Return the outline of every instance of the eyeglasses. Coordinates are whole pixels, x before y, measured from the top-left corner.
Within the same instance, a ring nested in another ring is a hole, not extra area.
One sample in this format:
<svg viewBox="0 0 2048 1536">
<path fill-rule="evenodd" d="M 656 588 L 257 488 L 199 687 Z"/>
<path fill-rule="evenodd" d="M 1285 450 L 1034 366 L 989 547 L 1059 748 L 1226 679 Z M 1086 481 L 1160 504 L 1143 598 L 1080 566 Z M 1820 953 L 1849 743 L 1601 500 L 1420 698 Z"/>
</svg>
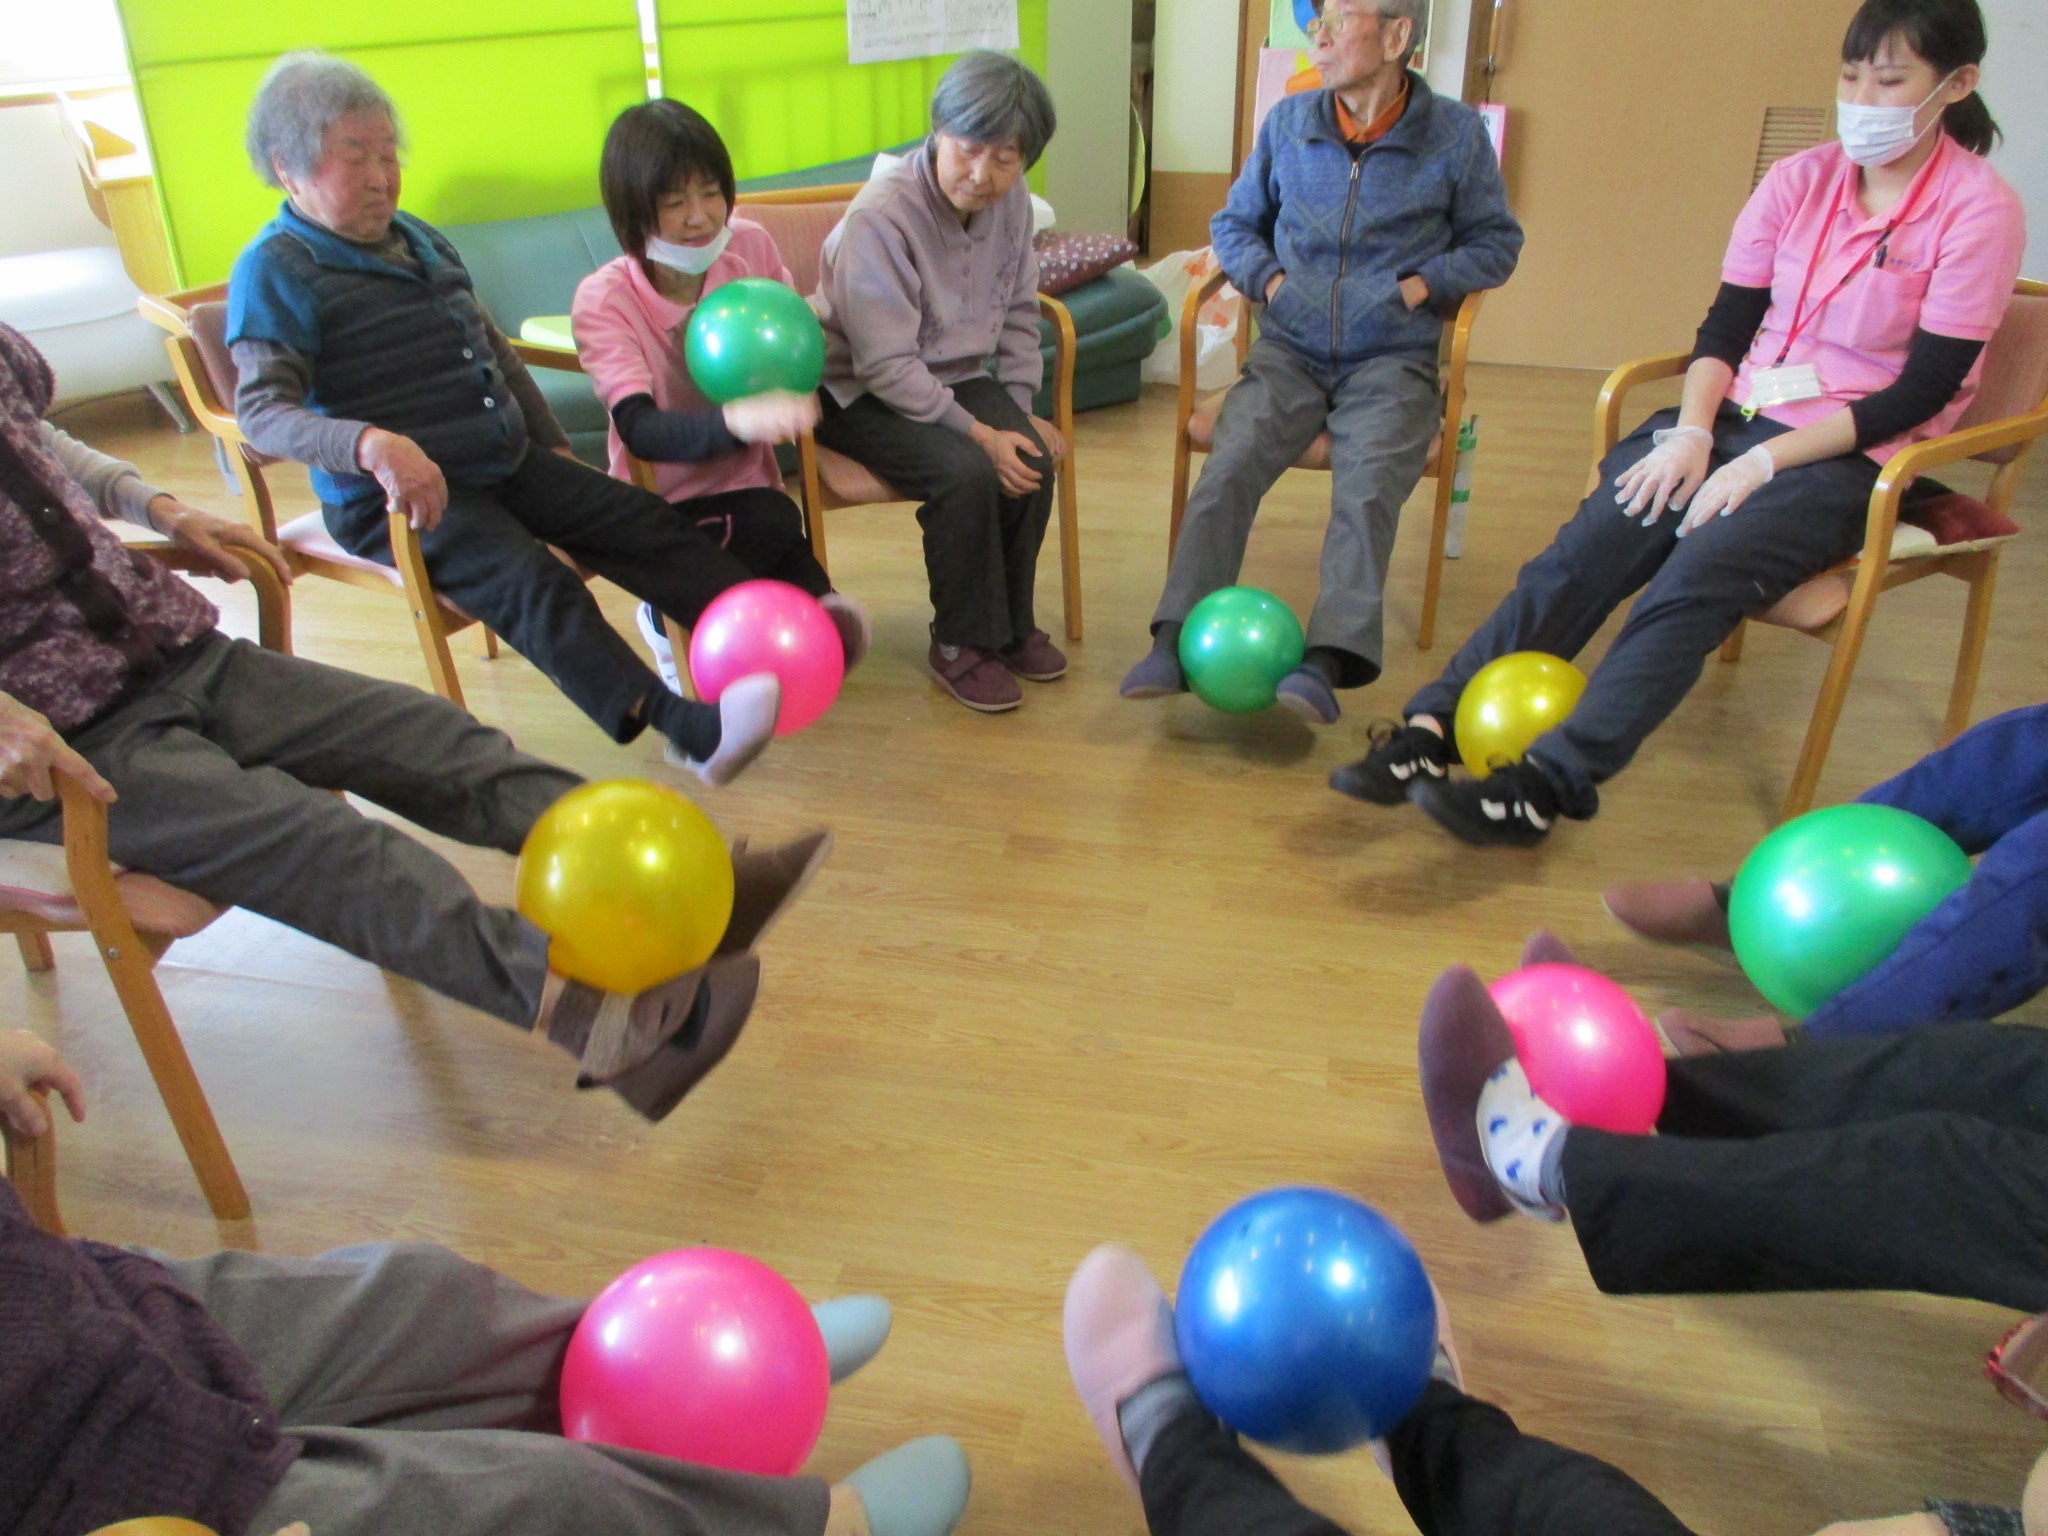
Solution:
<svg viewBox="0 0 2048 1536">
<path fill-rule="evenodd" d="M 1363 12 L 1338 12 L 1333 15 L 1323 15 L 1312 19 L 1304 29 L 1305 34 L 1312 42 L 1318 35 L 1333 40 L 1341 34 L 1351 22 L 1369 17 L 1376 22 L 1385 18 L 1376 11 Z"/>
</svg>

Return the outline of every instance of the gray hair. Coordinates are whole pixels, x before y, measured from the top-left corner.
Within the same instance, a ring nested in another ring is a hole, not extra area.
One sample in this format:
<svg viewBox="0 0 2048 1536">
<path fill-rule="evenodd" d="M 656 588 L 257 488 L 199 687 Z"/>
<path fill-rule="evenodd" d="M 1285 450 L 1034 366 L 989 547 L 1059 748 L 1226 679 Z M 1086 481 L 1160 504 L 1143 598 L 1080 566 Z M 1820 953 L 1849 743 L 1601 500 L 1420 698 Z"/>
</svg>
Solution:
<svg viewBox="0 0 2048 1536">
<path fill-rule="evenodd" d="M 361 68 L 317 49 L 283 54 L 265 75 L 251 108 L 246 133 L 246 149 L 258 177 L 271 187 L 281 187 L 276 168 L 279 163 L 294 178 L 309 178 L 320 160 L 325 132 L 339 119 L 356 112 L 382 112 L 398 131 L 399 119 L 390 97 Z"/>
<path fill-rule="evenodd" d="M 1036 163 L 1056 131 L 1056 113 L 1049 91 L 1038 75 L 1023 63 L 993 51 L 977 50 L 964 53 L 942 76 L 931 102 L 932 131 L 984 144 L 1014 139 L 1028 167 Z"/>
</svg>

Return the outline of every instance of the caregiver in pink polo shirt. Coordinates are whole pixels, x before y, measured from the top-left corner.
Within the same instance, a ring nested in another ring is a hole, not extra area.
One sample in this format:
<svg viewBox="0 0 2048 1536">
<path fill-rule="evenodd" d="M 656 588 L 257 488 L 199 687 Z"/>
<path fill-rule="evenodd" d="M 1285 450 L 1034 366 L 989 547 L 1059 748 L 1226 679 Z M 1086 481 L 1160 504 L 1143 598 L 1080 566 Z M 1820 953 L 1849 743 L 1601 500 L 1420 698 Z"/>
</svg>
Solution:
<svg viewBox="0 0 2048 1536">
<path fill-rule="evenodd" d="M 1696 682 L 1705 660 L 1741 621 L 1862 548 L 1869 497 L 1882 464 L 1908 442 L 1949 431 L 1974 396 L 1984 345 L 2002 321 L 2027 241 L 2019 198 L 1983 159 L 1999 131 L 1976 91 L 1987 36 L 1976 0 L 1866 0 L 1846 34 L 1838 90 L 1838 141 L 1777 163 L 1739 217 L 1724 261 L 1723 284 L 1699 333 L 1679 409 L 1655 414 L 1602 463 L 1599 485 L 1437 679 L 1408 701 L 1404 722 L 1377 730 L 1373 752 L 1332 776 L 1339 791 L 1388 805 L 1409 799 L 1466 843 L 1530 846 L 1543 840 L 1559 816 L 1586 820 L 1598 810 L 1598 786 L 1621 770 Z M 1575 657 L 1621 602 L 1642 592 L 1570 718 L 1532 744 L 1524 759 L 1477 779 L 1453 779 L 1451 727 L 1463 687 L 1489 660 L 1524 649 Z"/>
<path fill-rule="evenodd" d="M 732 280 L 756 276 L 794 285 L 771 236 L 759 224 L 732 216 L 737 186 L 729 152 L 711 123 L 687 105 L 664 97 L 628 108 L 612 123 L 601 155 L 600 190 L 622 254 L 582 280 L 572 306 L 572 326 L 582 363 L 610 414 L 609 469 L 614 478 L 630 481 L 632 457 L 652 465 L 655 490 L 735 556 L 754 576 L 787 582 L 819 598 L 840 631 L 849 669 L 864 655 L 870 637 L 867 620 L 855 603 L 835 592 L 809 546 L 796 505 L 784 491 L 772 444 L 794 441 L 818 419 L 816 396 L 776 392 L 715 406 L 689 380 L 682 345 L 689 318 L 704 295 Z M 669 688 L 680 691 L 676 664 L 656 613 L 642 604 L 638 622 Z"/>
</svg>

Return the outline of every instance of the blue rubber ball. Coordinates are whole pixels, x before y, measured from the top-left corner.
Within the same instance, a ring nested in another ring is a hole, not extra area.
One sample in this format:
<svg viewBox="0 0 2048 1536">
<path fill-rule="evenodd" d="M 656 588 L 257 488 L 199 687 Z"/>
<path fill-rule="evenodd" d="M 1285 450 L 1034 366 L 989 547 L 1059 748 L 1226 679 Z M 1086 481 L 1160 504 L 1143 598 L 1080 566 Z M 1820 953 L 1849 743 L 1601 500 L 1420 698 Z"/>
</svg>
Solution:
<svg viewBox="0 0 2048 1536">
<path fill-rule="evenodd" d="M 1318 9 L 1317 0 L 1293 0 L 1293 14 L 1297 27 L 1305 34 L 1316 16 Z"/>
<path fill-rule="evenodd" d="M 1436 1305 L 1423 1264 L 1404 1235 L 1375 1210 L 1339 1192 L 1290 1186 L 1252 1196 L 1224 1212 L 1197 1241 L 1183 1269 L 1176 1304 L 1176 1337 L 1186 1370 L 1203 1404 L 1239 1434 L 1286 1452 L 1332 1454 L 1386 1434 L 1415 1405 L 1428 1381 L 1437 1339 Z"/>
</svg>

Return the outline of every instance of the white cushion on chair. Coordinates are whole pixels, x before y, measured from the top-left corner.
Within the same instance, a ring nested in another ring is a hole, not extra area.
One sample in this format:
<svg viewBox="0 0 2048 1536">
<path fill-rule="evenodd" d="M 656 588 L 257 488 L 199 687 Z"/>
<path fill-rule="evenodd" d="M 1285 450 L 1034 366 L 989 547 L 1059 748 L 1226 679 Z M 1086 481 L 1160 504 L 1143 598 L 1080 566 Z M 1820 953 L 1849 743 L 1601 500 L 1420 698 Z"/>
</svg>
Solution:
<svg viewBox="0 0 2048 1536">
<path fill-rule="evenodd" d="M 328 530 L 321 512 L 307 513 L 281 526 L 278 531 L 278 542 L 285 549 L 311 558 L 378 575 L 390 581 L 393 586 L 402 588 L 403 581 L 395 567 L 353 554 L 338 543 Z"/>
<path fill-rule="evenodd" d="M 86 921 L 73 893 L 62 845 L 0 838 L 0 910 L 24 912 L 54 926 L 83 928 Z M 209 902 L 148 875 L 117 871 L 115 885 L 132 923 L 144 932 L 184 938 L 200 931 L 217 918 L 222 910 Z"/>
<path fill-rule="evenodd" d="M 1807 632 L 1823 629 L 1847 608 L 1861 555 L 1803 583 L 1768 609 L 1753 616 L 1758 622 Z M 1938 545 L 1932 533 L 1921 527 L 1902 523 L 1895 525 L 1889 559 L 1896 562 L 1971 552 L 2005 542 L 2011 534 L 1947 545 Z"/>
</svg>

